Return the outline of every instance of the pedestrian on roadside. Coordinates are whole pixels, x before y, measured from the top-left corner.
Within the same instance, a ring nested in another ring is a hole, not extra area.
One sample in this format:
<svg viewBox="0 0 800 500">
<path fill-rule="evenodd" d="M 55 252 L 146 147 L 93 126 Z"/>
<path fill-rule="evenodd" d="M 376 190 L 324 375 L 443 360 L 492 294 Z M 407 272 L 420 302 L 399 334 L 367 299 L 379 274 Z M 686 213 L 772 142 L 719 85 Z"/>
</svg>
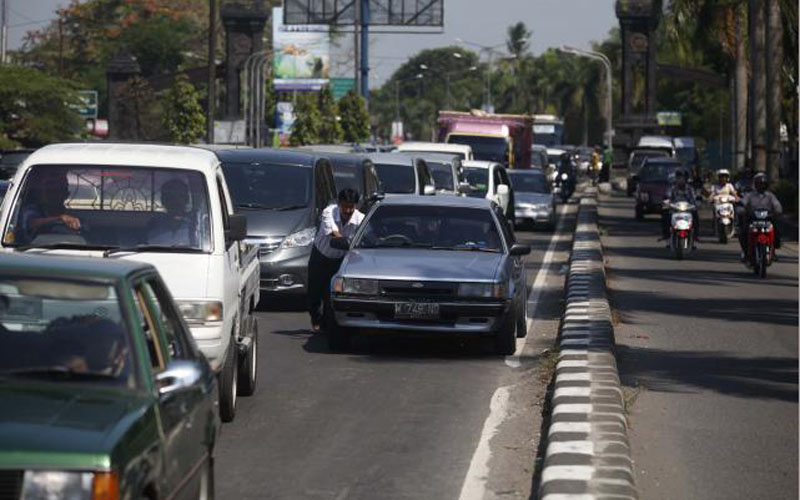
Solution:
<svg viewBox="0 0 800 500">
<path fill-rule="evenodd" d="M 331 280 L 338 270 L 346 252 L 342 250 L 332 248 L 330 244 L 332 238 L 352 238 L 364 218 L 364 214 L 359 211 L 356 207 L 359 201 L 359 193 L 351 188 L 347 188 L 340 191 L 338 195 L 338 203 L 330 205 L 323 210 L 309 260 L 308 269 L 308 305 L 311 318 L 312 330 L 317 333 L 322 326 L 323 312 L 329 297 Z"/>
</svg>

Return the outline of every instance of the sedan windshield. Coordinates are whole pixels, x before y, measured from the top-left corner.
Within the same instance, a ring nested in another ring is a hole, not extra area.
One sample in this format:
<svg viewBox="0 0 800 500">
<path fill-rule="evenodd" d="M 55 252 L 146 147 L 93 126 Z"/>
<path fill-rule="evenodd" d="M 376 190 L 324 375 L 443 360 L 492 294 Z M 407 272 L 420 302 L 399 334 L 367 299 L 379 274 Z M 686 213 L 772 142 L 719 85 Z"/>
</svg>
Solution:
<svg viewBox="0 0 800 500">
<path fill-rule="evenodd" d="M 544 175 L 535 173 L 525 173 L 511 170 L 507 172 L 513 188 L 515 192 L 542 193 L 550 193 L 550 187 Z"/>
<path fill-rule="evenodd" d="M 100 383 L 130 387 L 134 385 L 134 370 L 131 364 L 131 351 L 128 331 L 123 320 L 115 288 L 111 285 L 81 281 L 0 277 L 0 377 L 30 378 L 83 383 Z"/>
<path fill-rule="evenodd" d="M 377 208 L 368 221 L 360 237 L 355 243 L 355 248 L 425 248 L 439 250 L 502 252 L 502 241 L 495 222 L 489 209 L 429 206 L 396 206 L 388 205 Z"/>
<path fill-rule="evenodd" d="M 22 246 L 66 246 L 81 248 L 131 248 L 145 245 L 207 252 L 211 250 L 208 194 L 204 175 L 197 171 L 181 169 L 131 167 L 127 166 L 37 165 L 30 169 L 22 185 L 3 239 L 5 245 Z"/>
<path fill-rule="evenodd" d="M 630 163 L 630 167 L 633 172 L 637 172 L 641 167 L 645 159 L 650 158 L 665 158 L 669 156 L 667 152 L 657 151 L 634 151 L 632 155 Z"/>
<path fill-rule="evenodd" d="M 432 175 L 437 189 L 441 189 L 449 191 L 453 191 L 454 187 L 453 168 L 451 164 L 428 161 L 427 164 Z"/>
<path fill-rule="evenodd" d="M 234 208 L 243 209 L 281 210 L 307 207 L 310 202 L 312 194 L 312 168 L 294 165 L 272 165 L 241 163 L 228 163 L 222 165 L 226 181 L 230 190 Z"/>
<path fill-rule="evenodd" d="M 448 143 L 465 144 L 471 146 L 473 153 L 473 158 L 477 160 L 492 161 L 502 163 L 507 163 L 509 150 L 508 143 L 506 139 L 502 137 L 481 136 L 473 135 L 463 135 L 453 134 L 448 137 Z"/>
<path fill-rule="evenodd" d="M 468 195 L 472 197 L 484 197 L 488 191 L 489 177 L 488 175 L 489 171 L 487 168 L 471 167 L 465 167 L 463 170 L 465 181 L 472 187 L 472 191 Z"/>
<path fill-rule="evenodd" d="M 670 177 L 678 167 L 678 164 L 670 162 L 671 163 L 658 163 L 652 162 L 644 165 L 639 174 L 639 182 L 668 182 Z"/>
<path fill-rule="evenodd" d="M 397 194 L 414 194 L 416 191 L 416 182 L 415 171 L 411 164 L 407 165 L 387 164 L 380 164 L 376 163 L 375 166 L 378 176 L 384 188 L 384 193 Z"/>
</svg>

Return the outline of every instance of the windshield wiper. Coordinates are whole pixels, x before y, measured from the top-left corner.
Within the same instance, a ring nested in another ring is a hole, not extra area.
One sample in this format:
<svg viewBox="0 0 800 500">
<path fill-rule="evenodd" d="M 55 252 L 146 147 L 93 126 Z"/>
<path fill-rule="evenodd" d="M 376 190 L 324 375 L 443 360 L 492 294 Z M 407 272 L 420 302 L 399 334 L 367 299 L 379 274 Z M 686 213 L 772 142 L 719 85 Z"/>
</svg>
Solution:
<svg viewBox="0 0 800 500">
<path fill-rule="evenodd" d="M 495 249 L 473 246 L 467 246 L 463 247 L 457 246 L 435 246 L 430 249 L 437 250 L 462 251 L 487 252 L 485 253 L 499 253 L 499 250 Z"/>
<path fill-rule="evenodd" d="M 117 247 L 109 248 L 103 253 L 104 258 L 117 253 L 129 253 L 152 252 L 177 253 L 203 253 L 204 251 L 199 248 L 180 245 L 157 245 L 144 244 L 131 247 Z"/>
<path fill-rule="evenodd" d="M 101 379 L 108 380 L 116 380 L 118 377 L 114 375 L 105 373 L 88 371 L 78 371 L 62 366 L 54 366 L 50 367 L 35 367 L 13 370 L 4 371 L 0 372 L 0 377 L 14 376 L 15 377 L 23 376 L 36 377 L 59 378 Z"/>
<path fill-rule="evenodd" d="M 272 208 L 272 210 L 279 211 L 286 211 L 299 209 L 306 208 L 307 205 L 287 205 L 289 206 L 278 207 Z"/>
<path fill-rule="evenodd" d="M 256 203 L 241 203 L 235 205 L 235 208 L 251 209 L 260 210 L 272 210 L 275 208 L 264 204 Z"/>
<path fill-rule="evenodd" d="M 17 251 L 24 252 L 33 249 L 49 250 L 60 249 L 92 250 L 104 250 L 112 248 L 114 247 L 110 245 L 102 245 L 78 243 L 62 242 L 55 242 L 57 243 L 41 244 L 31 244 L 14 247 Z"/>
</svg>

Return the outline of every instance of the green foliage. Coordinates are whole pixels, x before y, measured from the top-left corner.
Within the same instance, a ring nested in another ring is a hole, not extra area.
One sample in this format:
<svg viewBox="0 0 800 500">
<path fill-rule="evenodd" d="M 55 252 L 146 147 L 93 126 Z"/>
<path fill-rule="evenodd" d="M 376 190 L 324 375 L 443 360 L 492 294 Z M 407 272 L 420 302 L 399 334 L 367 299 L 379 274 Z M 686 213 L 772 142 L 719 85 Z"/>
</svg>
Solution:
<svg viewBox="0 0 800 500">
<path fill-rule="evenodd" d="M 529 50 L 529 40 L 532 34 L 527 28 L 524 22 L 521 21 L 511 26 L 507 30 L 508 37 L 506 42 L 508 53 L 515 55 L 519 59 Z"/>
<path fill-rule="evenodd" d="M 67 80 L 49 76 L 36 69 L 18 66 L 5 65 L 0 68 L 0 142 L 4 147 L 20 145 L 28 147 L 37 147 L 53 142 L 73 139 L 80 134 L 83 121 L 71 106 L 79 104 L 75 85 Z"/>
<path fill-rule="evenodd" d="M 787 179 L 781 179 L 776 184 L 773 190 L 774 193 L 779 200 L 785 213 L 797 215 L 798 211 L 798 184 Z"/>
<path fill-rule="evenodd" d="M 339 102 L 339 108 L 341 119 L 341 125 L 343 132 L 343 138 L 344 142 L 361 142 L 369 139 L 370 135 L 370 116 L 363 98 L 351 89 Z"/>
<path fill-rule="evenodd" d="M 163 111 L 162 122 L 172 142 L 187 144 L 194 142 L 204 135 L 206 122 L 204 112 L 199 103 L 199 94 L 189 80 L 185 73 L 181 73 L 176 76 L 173 86 L 165 95 L 163 101 Z"/>
<path fill-rule="evenodd" d="M 297 98 L 294 108 L 296 119 L 293 125 L 290 140 L 290 145 L 293 146 L 316 144 L 320 142 L 319 135 L 321 120 L 320 113 L 314 95 L 307 93 L 301 93 Z"/>
<path fill-rule="evenodd" d="M 319 140 L 324 144 L 333 144 L 341 142 L 344 133 L 339 121 L 339 108 L 334 98 L 330 86 L 326 86 L 318 93 L 318 107 L 320 115 Z"/>
</svg>

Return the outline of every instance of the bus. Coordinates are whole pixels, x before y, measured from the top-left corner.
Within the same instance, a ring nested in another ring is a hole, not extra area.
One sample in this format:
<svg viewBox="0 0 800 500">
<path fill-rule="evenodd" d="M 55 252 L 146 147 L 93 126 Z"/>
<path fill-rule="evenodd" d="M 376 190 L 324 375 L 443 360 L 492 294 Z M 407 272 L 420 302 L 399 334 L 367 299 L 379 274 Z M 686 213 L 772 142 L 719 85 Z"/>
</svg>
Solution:
<svg viewBox="0 0 800 500">
<path fill-rule="evenodd" d="M 562 145 L 564 141 L 564 124 L 563 120 L 553 115 L 533 115 L 533 143 L 548 147 L 552 147 Z"/>
</svg>

